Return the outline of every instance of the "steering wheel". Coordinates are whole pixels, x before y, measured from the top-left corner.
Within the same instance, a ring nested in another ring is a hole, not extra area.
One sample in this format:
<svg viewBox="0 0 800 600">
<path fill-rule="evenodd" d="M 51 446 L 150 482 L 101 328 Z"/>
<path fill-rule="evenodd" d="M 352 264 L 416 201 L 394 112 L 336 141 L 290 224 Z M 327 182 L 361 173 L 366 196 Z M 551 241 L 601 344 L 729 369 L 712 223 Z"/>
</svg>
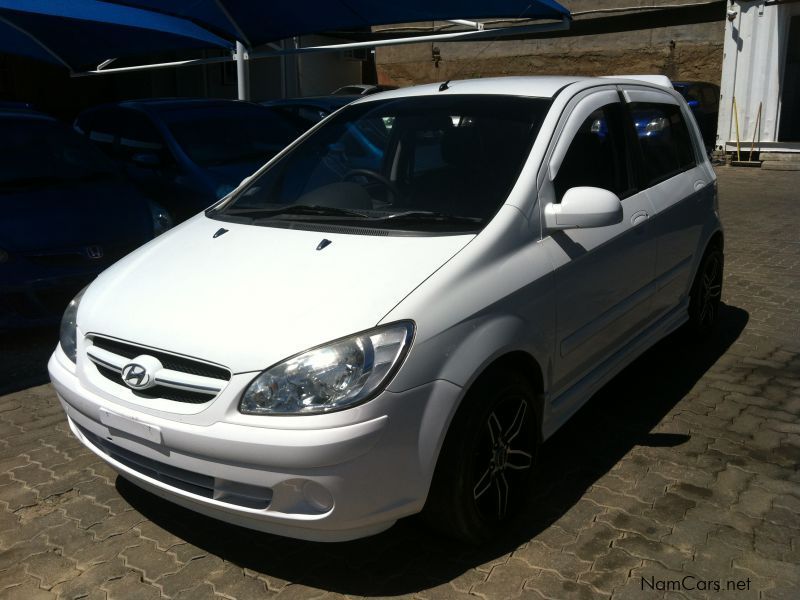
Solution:
<svg viewBox="0 0 800 600">
<path fill-rule="evenodd" d="M 359 168 L 350 170 L 343 176 L 342 181 L 346 181 L 357 176 L 361 176 L 373 179 L 384 186 L 390 193 L 392 197 L 391 205 L 400 198 L 402 194 L 395 184 L 383 175 L 381 173 L 368 169 Z"/>
</svg>

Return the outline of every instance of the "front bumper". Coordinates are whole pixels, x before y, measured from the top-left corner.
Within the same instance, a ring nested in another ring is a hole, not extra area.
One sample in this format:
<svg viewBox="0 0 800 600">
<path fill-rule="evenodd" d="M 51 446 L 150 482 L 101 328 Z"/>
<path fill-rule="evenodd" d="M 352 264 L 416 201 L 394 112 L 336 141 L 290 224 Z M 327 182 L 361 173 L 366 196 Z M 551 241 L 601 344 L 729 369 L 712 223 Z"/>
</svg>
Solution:
<svg viewBox="0 0 800 600">
<path fill-rule="evenodd" d="M 424 504 L 441 444 L 462 390 L 447 381 L 437 381 L 400 393 L 385 392 L 362 407 L 355 422 L 342 424 L 342 413 L 314 417 L 314 429 L 298 429 L 295 420 L 308 417 L 284 417 L 286 428 L 255 426 L 221 420 L 208 424 L 189 423 L 183 414 L 168 419 L 134 409 L 83 386 L 74 366 L 58 347 L 47 366 L 74 435 L 123 476 L 157 495 L 198 512 L 234 524 L 279 535 L 317 541 L 342 541 L 371 535 L 387 529 L 399 518 L 420 511 Z"/>
</svg>

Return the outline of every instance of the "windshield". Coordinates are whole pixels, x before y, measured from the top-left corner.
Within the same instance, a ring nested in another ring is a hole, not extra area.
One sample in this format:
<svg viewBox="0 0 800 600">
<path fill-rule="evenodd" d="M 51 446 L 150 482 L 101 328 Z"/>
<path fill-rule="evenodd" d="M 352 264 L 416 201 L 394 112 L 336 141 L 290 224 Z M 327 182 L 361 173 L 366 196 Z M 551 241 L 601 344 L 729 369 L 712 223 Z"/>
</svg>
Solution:
<svg viewBox="0 0 800 600">
<path fill-rule="evenodd" d="M 159 113 L 177 142 L 192 161 L 201 166 L 215 166 L 243 162 L 266 162 L 292 141 L 299 134 L 298 130 L 272 111 L 256 105 L 231 103 L 226 105 L 191 107 L 163 111 Z"/>
<path fill-rule="evenodd" d="M 257 224 L 276 225 L 277 221 L 311 221 L 412 231 L 478 231 L 499 209 L 516 181 L 551 101 L 543 99 L 482 95 L 449 95 L 391 99 L 348 106 L 327 121 L 224 205 L 210 212 L 210 216 L 244 219 Z"/>
<path fill-rule="evenodd" d="M 3 133 L 0 148 L 0 190 L 56 185 L 117 177 L 114 168 L 108 159 L 81 136 L 58 122 L 42 118 L 17 118 L 0 118 L 0 127 Z"/>
</svg>

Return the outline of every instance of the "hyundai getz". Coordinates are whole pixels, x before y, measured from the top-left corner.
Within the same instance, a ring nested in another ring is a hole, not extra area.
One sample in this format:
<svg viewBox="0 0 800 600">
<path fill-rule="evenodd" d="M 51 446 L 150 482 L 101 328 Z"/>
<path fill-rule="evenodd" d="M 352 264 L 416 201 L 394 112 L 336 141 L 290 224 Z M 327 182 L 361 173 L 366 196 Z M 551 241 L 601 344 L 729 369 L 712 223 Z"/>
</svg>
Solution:
<svg viewBox="0 0 800 600">
<path fill-rule="evenodd" d="M 234 524 L 296 538 L 331 541 L 354 539 L 386 530 L 399 518 L 422 511 L 446 533 L 476 543 L 489 537 L 527 503 L 538 448 L 603 384 L 665 335 L 682 326 L 699 335 L 711 330 L 718 312 L 723 268 L 723 237 L 717 207 L 716 180 L 690 109 L 668 83 L 629 79 L 534 77 L 455 81 L 376 94 L 341 109 L 310 130 L 214 206 L 140 248 L 105 271 L 68 307 L 49 370 L 73 433 L 128 480 L 172 502 Z"/>
</svg>

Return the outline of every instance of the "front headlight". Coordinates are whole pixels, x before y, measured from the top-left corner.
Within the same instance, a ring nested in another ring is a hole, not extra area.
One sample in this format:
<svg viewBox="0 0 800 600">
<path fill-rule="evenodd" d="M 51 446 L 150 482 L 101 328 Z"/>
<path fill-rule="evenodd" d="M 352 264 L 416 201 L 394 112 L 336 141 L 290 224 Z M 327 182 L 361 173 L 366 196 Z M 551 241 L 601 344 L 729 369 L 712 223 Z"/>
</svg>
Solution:
<svg viewBox="0 0 800 600">
<path fill-rule="evenodd" d="M 381 391 L 400 365 L 408 350 L 414 333 L 414 324 L 410 322 L 398 322 L 338 340 L 301 353 L 267 369 L 252 381 L 241 398 L 239 409 L 243 414 L 264 415 L 292 415 L 325 413 L 350 407 L 368 400 Z"/>
<path fill-rule="evenodd" d="M 76 319 L 79 305 L 82 297 L 88 286 L 87 286 L 76 295 L 67 307 L 62 318 L 60 326 L 60 344 L 65 354 L 72 362 L 76 362 L 77 348 L 77 330 Z"/>
</svg>

